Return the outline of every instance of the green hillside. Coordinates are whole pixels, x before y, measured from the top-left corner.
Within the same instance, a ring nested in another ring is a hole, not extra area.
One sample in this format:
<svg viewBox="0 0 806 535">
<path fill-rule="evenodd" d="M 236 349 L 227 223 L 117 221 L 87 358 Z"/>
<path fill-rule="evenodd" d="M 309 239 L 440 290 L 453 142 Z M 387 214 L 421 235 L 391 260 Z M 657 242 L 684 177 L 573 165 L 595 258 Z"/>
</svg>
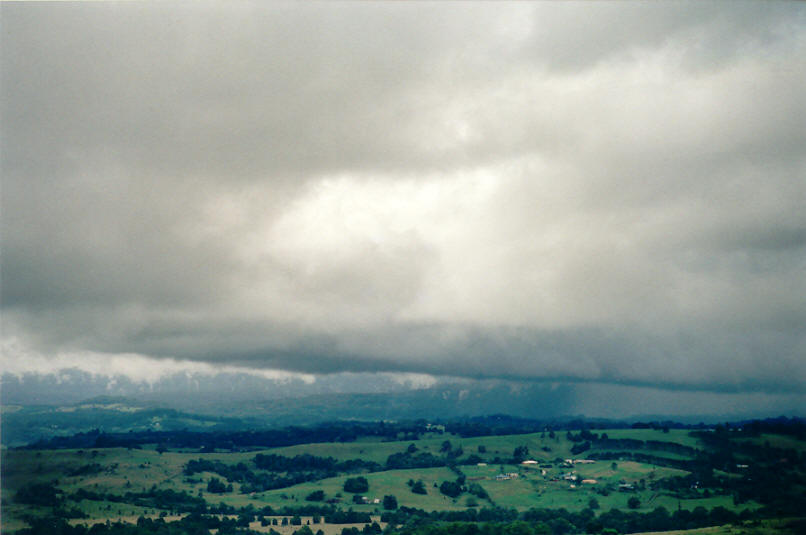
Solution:
<svg viewBox="0 0 806 535">
<path fill-rule="evenodd" d="M 596 518 L 614 510 L 641 515 L 687 511 L 700 516 L 711 511 L 726 511 L 733 519 L 748 518 L 784 504 L 804 489 L 800 479 L 806 458 L 806 442 L 791 435 L 763 434 L 756 437 L 679 429 L 604 429 L 595 431 L 544 431 L 532 434 L 466 437 L 433 431 L 414 439 L 392 440 L 363 436 L 349 442 L 311 443 L 282 447 L 234 451 L 205 451 L 195 448 L 174 448 L 158 445 L 81 449 L 4 449 L 2 457 L 3 533 L 21 529 L 36 519 L 62 515 L 76 524 L 136 519 L 140 516 L 181 518 L 194 510 L 228 515 L 261 512 L 266 516 L 305 514 L 326 517 L 340 510 L 379 516 L 391 513 L 409 515 L 416 509 L 431 514 L 481 514 L 486 510 L 508 518 L 543 510 L 565 510 L 570 514 Z M 773 467 L 791 478 L 778 477 L 780 496 L 772 497 L 746 489 L 747 472 Z M 346 480 L 360 476 L 366 479 L 369 488 L 360 492 L 347 491 Z M 384 508 L 384 498 L 394 496 L 394 507 Z"/>
</svg>

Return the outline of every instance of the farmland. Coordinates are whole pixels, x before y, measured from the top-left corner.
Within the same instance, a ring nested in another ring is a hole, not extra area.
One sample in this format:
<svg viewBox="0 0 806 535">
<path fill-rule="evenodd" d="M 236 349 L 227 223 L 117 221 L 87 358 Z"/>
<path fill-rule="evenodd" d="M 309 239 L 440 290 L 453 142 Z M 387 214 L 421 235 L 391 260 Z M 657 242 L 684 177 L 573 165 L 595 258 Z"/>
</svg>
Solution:
<svg viewBox="0 0 806 535">
<path fill-rule="evenodd" d="M 160 442 L 114 447 L 44 449 L 39 447 L 3 450 L 3 533 L 21 530 L 40 519 L 62 516 L 72 525 L 92 525 L 109 522 L 136 522 L 139 517 L 165 522 L 201 512 L 240 518 L 242 528 L 262 532 L 272 529 L 287 535 L 307 524 L 326 535 L 338 535 L 345 528 L 366 526 L 370 518 L 382 529 L 403 521 L 406 515 L 419 514 L 436 518 L 512 520 L 536 515 L 535 511 L 561 511 L 575 521 L 580 518 L 609 520 L 613 514 L 677 516 L 698 519 L 686 525 L 697 526 L 721 515 L 736 521 L 772 514 L 770 507 L 782 507 L 803 489 L 799 481 L 806 455 L 806 444 L 799 435 L 762 434 L 658 428 L 544 431 L 522 434 L 463 436 L 436 427 L 415 436 L 402 432 L 394 438 L 363 435 L 346 442 L 310 442 L 270 448 L 189 448 Z M 781 474 L 780 497 L 742 487 L 749 471 L 768 470 L 772 463 Z M 348 491 L 348 480 L 358 477 L 366 480 L 365 491 Z M 728 462 L 718 452 L 727 447 L 738 448 Z M 338 518 L 339 510 L 360 516 Z"/>
</svg>

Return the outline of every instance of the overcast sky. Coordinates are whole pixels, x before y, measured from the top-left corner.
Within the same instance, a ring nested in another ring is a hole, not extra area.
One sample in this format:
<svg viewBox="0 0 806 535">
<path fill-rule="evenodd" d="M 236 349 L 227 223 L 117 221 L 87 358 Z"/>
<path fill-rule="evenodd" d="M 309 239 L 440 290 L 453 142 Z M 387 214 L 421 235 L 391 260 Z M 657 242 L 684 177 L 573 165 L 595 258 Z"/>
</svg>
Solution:
<svg viewBox="0 0 806 535">
<path fill-rule="evenodd" d="M 806 4 L 793 2 L 372 3 L 94 3 L 2 4 L 2 357 L 7 368 L 33 354 L 61 366 L 71 358 L 152 358 L 315 374 L 350 371 L 582 381 L 715 392 L 802 393 L 806 378 Z"/>
</svg>

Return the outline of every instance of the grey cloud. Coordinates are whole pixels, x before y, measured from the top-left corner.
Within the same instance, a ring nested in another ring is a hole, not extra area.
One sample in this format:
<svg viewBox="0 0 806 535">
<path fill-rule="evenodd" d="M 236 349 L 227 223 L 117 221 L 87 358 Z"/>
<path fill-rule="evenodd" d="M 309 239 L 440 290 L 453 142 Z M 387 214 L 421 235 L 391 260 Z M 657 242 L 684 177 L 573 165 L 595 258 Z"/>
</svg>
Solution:
<svg viewBox="0 0 806 535">
<path fill-rule="evenodd" d="M 793 10 L 783 2 L 770 2 L 761 10 L 756 2 L 739 1 L 733 3 L 729 10 L 722 2 L 701 2 L 695 9 L 683 2 L 667 2 L 656 5 L 633 3 L 603 2 L 592 6 L 584 2 L 567 2 L 560 6 L 544 6 L 533 13 L 531 39 L 525 42 L 521 52 L 555 70 L 570 71 L 588 68 L 609 60 L 629 60 L 632 55 L 643 51 L 668 47 L 678 47 L 683 50 L 682 59 L 688 68 L 705 71 L 721 67 L 735 59 L 760 48 L 767 49 L 787 40 L 787 34 L 800 28 L 804 21 L 804 11 Z"/>
<path fill-rule="evenodd" d="M 806 377 L 805 310 L 806 103 L 806 8 L 791 4 L 529 4 L 457 6 L 421 4 L 301 5 L 101 4 L 5 5 L 3 12 L 2 296 L 4 335 L 21 338 L 43 351 L 78 350 L 141 354 L 310 372 L 401 371 L 476 377 L 555 379 L 725 391 L 796 390 Z"/>
<path fill-rule="evenodd" d="M 255 177 L 278 179 L 341 166 L 400 165 L 411 158 L 412 144 L 404 125 L 413 103 L 405 95 L 407 86 L 426 81 L 436 65 L 428 60 L 430 45 L 440 49 L 462 28 L 445 20 L 448 15 L 479 27 L 481 20 L 442 9 L 432 10 L 434 17 L 423 17 L 416 6 L 387 7 L 277 6 L 267 8 L 251 3 L 224 9 L 206 9 L 189 5 L 147 6 L 122 4 L 101 6 L 5 7 L 6 18 L 15 22 L 6 30 L 7 96 L 16 103 L 5 112 L 15 143 L 52 151 L 51 157 L 76 167 L 90 159 L 136 166 L 138 170 L 195 178 L 212 174 L 216 180 Z M 416 160 L 430 157 L 423 150 Z"/>
</svg>

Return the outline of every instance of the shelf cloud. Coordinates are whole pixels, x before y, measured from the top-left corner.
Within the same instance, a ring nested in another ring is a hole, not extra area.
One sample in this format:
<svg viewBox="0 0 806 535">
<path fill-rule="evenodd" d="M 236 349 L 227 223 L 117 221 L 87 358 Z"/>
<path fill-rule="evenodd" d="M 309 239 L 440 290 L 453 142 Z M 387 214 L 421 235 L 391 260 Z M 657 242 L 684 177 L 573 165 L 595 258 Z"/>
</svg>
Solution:
<svg viewBox="0 0 806 535">
<path fill-rule="evenodd" d="M 806 6 L 795 3 L 688 3 L 390 4 L 17 4 L 2 4 L 2 336 L 7 342 L 6 361 L 37 355 L 125 355 L 309 374 L 376 372 L 609 383 L 674 389 L 739 392 L 802 391 L 806 374 Z"/>
</svg>

